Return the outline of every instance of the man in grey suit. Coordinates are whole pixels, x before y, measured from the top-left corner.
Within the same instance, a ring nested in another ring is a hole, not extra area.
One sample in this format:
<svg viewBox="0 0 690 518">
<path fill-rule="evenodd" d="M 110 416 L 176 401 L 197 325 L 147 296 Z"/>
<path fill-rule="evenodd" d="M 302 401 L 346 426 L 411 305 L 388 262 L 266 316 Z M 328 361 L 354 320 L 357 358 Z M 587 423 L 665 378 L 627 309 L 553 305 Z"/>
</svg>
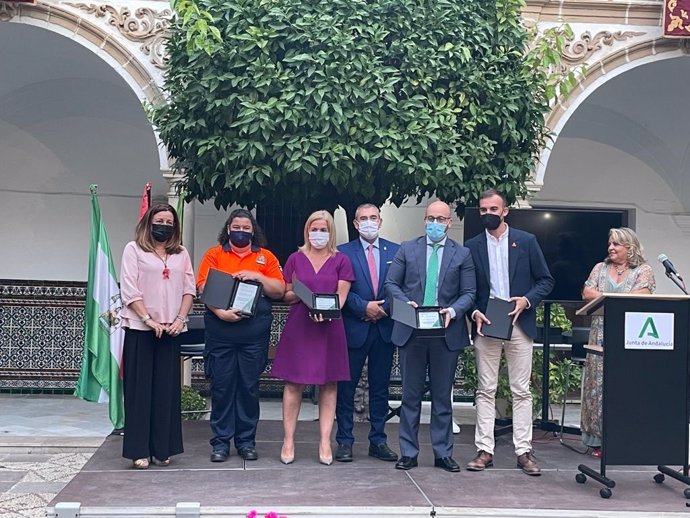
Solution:
<svg viewBox="0 0 690 518">
<path fill-rule="evenodd" d="M 392 342 L 399 347 L 400 366 L 402 375 L 402 403 L 400 417 L 399 437 L 401 457 L 395 465 L 397 469 L 408 470 L 418 465 L 417 458 L 419 451 L 418 434 L 422 402 L 428 365 L 431 394 L 431 440 L 435 458 L 435 466 L 451 472 L 459 472 L 459 467 L 452 457 L 453 446 L 451 397 L 457 361 L 460 351 L 470 343 L 464 314 L 474 303 L 476 288 L 474 265 L 469 249 L 446 237 L 452 222 L 450 208 L 446 203 L 436 201 L 429 204 L 425 213 L 426 235 L 403 243 L 390 266 L 385 285 L 387 296 L 406 302 L 414 306 L 440 306 L 446 328 L 444 337 L 427 338 L 418 336 L 413 328 L 396 321 L 392 333 Z"/>
</svg>

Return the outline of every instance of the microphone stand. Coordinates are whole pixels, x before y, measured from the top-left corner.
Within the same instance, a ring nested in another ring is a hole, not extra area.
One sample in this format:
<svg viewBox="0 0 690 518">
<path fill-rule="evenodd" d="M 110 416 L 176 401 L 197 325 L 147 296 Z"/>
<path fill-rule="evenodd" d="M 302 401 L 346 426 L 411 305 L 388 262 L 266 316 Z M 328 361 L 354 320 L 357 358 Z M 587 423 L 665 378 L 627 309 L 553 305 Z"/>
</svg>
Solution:
<svg viewBox="0 0 690 518">
<path fill-rule="evenodd" d="M 666 276 L 674 282 L 677 286 L 684 294 L 688 295 L 688 291 L 686 289 L 683 281 L 681 277 L 669 271 L 666 271 Z"/>
</svg>

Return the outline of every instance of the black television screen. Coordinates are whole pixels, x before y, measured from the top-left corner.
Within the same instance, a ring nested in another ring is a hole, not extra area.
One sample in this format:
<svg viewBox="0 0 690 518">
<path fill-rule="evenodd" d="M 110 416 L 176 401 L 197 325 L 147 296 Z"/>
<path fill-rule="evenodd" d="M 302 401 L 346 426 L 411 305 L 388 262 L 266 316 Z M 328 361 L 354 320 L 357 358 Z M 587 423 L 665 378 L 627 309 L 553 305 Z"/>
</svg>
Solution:
<svg viewBox="0 0 690 518">
<path fill-rule="evenodd" d="M 547 299 L 554 301 L 581 301 L 581 290 L 593 266 L 607 257 L 608 230 L 614 227 L 629 226 L 629 210 L 593 210 L 550 208 L 532 208 L 530 209 L 511 209 L 506 219 L 508 225 L 534 234 L 539 242 L 550 270 L 555 280 L 555 287 Z M 479 218 L 478 208 L 466 208 L 464 220 L 464 239 L 467 240 L 484 231 Z"/>
</svg>

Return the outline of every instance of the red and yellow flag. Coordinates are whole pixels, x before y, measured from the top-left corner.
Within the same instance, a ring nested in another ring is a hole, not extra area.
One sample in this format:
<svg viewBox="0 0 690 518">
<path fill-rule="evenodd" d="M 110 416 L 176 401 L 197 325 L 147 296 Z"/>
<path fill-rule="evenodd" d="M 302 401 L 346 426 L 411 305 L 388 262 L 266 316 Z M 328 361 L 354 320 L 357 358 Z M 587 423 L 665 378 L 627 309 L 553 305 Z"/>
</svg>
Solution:
<svg viewBox="0 0 690 518">
<path fill-rule="evenodd" d="M 151 187 L 151 183 L 147 182 L 144 189 L 141 200 L 139 213 L 138 220 L 140 220 L 146 213 L 150 206 Z"/>
</svg>

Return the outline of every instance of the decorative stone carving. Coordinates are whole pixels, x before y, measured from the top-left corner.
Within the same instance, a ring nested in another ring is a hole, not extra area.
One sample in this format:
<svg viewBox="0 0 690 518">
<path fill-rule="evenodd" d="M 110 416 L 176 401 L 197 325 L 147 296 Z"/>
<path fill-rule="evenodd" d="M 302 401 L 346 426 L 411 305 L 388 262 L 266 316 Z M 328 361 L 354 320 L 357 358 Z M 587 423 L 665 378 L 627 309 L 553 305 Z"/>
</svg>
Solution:
<svg viewBox="0 0 690 518">
<path fill-rule="evenodd" d="M 601 31 L 593 36 L 588 30 L 580 35 L 579 39 L 567 43 L 563 52 L 562 57 L 563 63 L 569 66 L 585 63 L 591 56 L 602 49 L 604 45 L 611 46 L 617 41 L 622 41 L 639 36 L 644 35 L 644 32 L 624 31 L 611 32 L 609 31 Z"/>
<path fill-rule="evenodd" d="M 0 2 L 0 22 L 8 21 L 18 15 L 18 9 L 16 4 L 8 2 Z"/>
<path fill-rule="evenodd" d="M 168 9 L 157 11 L 147 7 L 141 7 L 136 9 L 133 14 L 128 7 L 116 7 L 106 4 L 66 3 L 99 18 L 109 16 L 108 23 L 117 29 L 121 35 L 133 42 L 141 43 L 140 49 L 143 54 L 150 57 L 150 62 L 159 69 L 163 69 L 165 60 L 164 39 L 172 17 L 172 11 Z"/>
</svg>

